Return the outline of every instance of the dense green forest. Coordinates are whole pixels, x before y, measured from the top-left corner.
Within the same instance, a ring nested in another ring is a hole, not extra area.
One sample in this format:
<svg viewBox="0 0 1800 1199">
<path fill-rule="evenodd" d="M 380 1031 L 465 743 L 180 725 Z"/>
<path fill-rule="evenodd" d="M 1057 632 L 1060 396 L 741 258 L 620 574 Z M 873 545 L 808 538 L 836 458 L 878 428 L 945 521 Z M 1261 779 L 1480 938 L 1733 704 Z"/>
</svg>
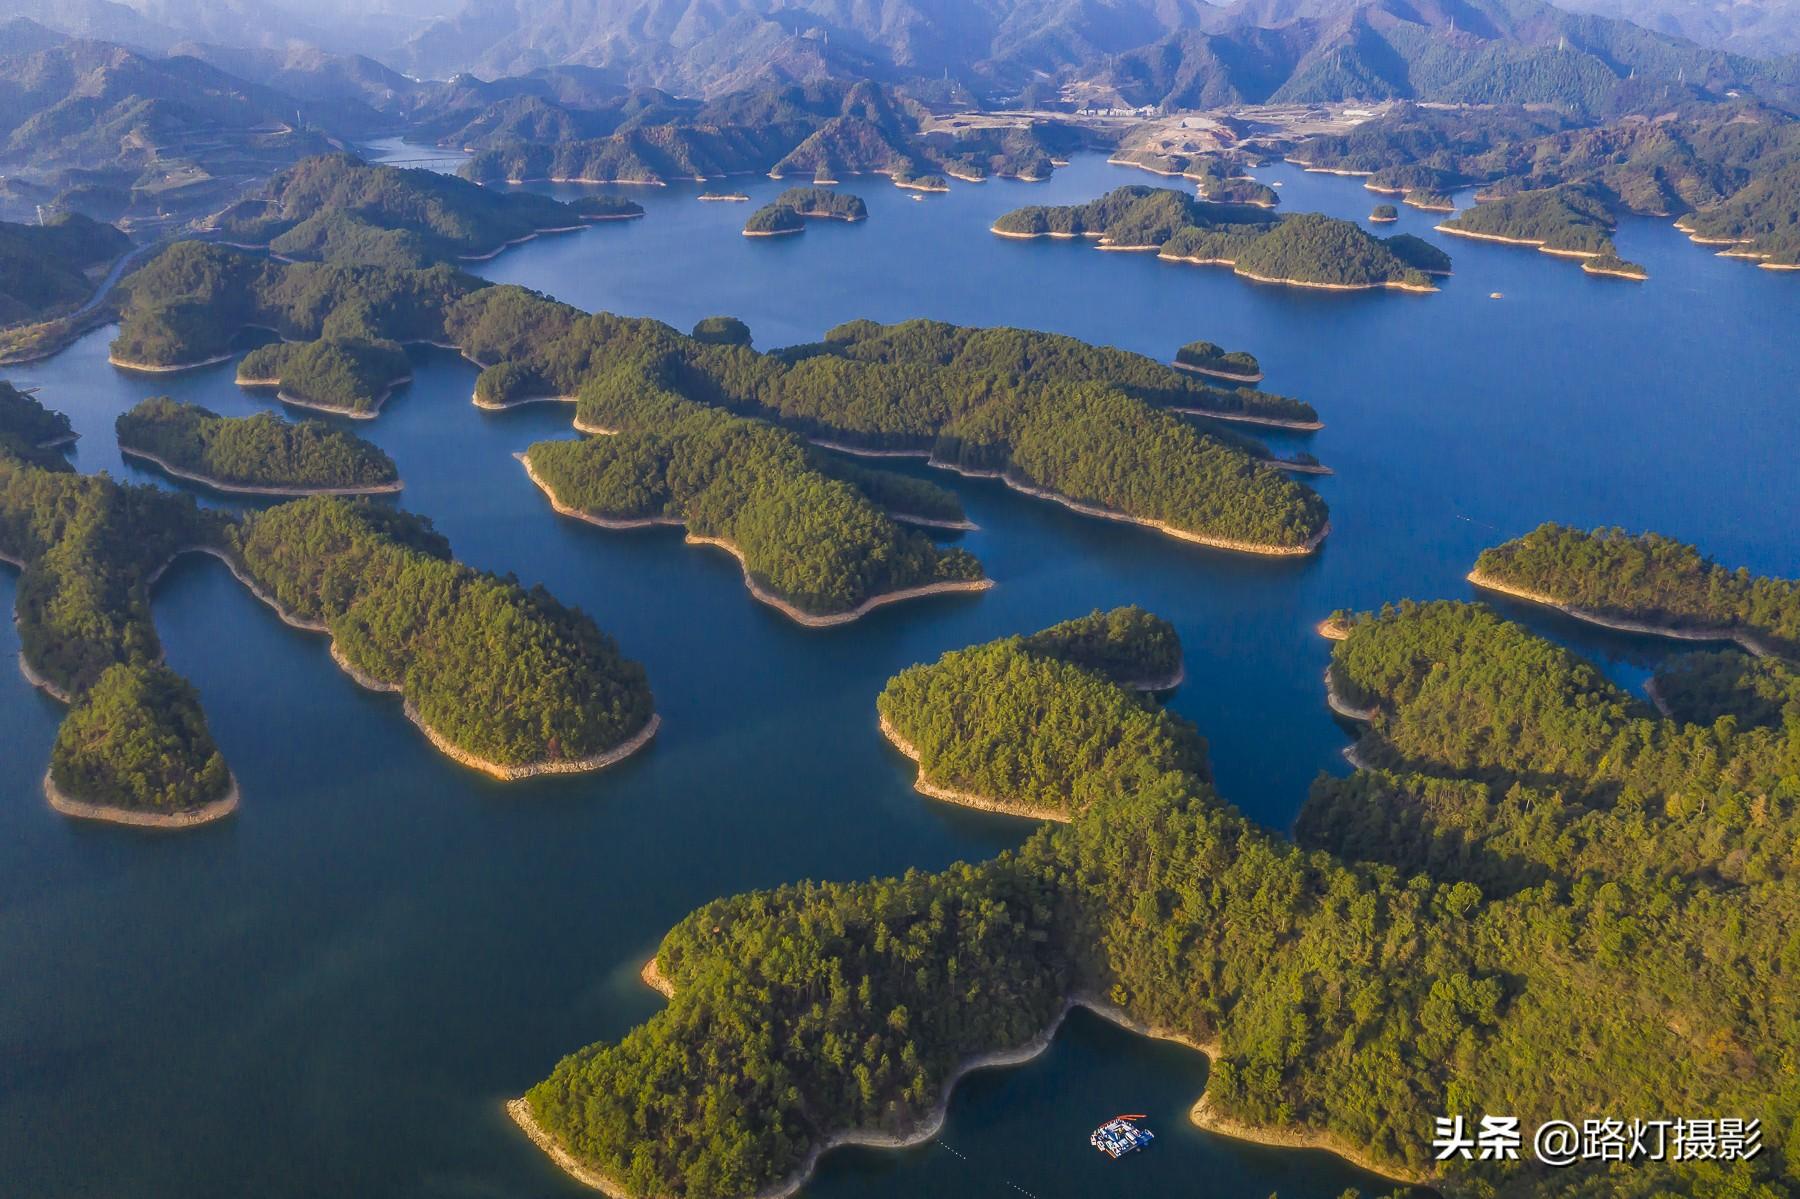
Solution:
<svg viewBox="0 0 1800 1199">
<path fill-rule="evenodd" d="M 1306 1128 L 1391 1170 L 1446 1171 L 1445 1189 L 1463 1195 L 1696 1193 L 1775 1199 L 1793 1193 L 1800 1016 L 1786 1000 L 1800 965 L 1793 833 L 1800 794 L 1800 729 L 1677 726 L 1613 689 L 1592 666 L 1475 605 L 1436 603 L 1352 618 L 1331 666 L 1339 685 L 1377 713 L 1358 750 L 1378 767 L 1317 782 L 1295 846 L 1247 821 L 1213 792 L 1195 730 L 1103 678 L 1010 638 L 900 674 L 880 699 L 881 711 L 920 752 L 932 780 L 1065 805 L 1076 815 L 988 863 L 859 884 L 800 884 L 710 903 L 666 936 L 657 963 L 674 990 L 669 1006 L 623 1038 L 572 1053 L 526 1097 L 535 1119 L 572 1153 L 637 1193 L 702 1198 L 747 1194 L 791 1175 L 829 1135 L 852 1128 L 908 1133 L 924 1121 L 965 1057 L 1030 1041 L 1069 996 L 1098 996 L 1137 1021 L 1217 1046 L 1205 1094 L 1209 1111 L 1255 1125 Z M 1750 1163 L 1639 1163 L 1610 1174 L 1596 1162 L 1545 1176 L 1514 1165 L 1430 1161 L 1433 1117 L 1503 1111 L 1537 1122 L 1629 1111 L 1717 1113 L 1764 1120 L 1764 1151 Z"/>
<path fill-rule="evenodd" d="M 1055 632 L 1032 639 L 1017 638 L 952 653 L 930 665 L 916 666 L 891 679 L 876 703 L 882 719 L 917 753 L 922 778 L 933 784 L 1002 803 L 1015 810 L 1070 817 L 1119 790 L 1136 788 L 1171 770 L 1205 778 L 1205 746 L 1193 728 L 1106 677 L 1060 655 Z"/>
<path fill-rule="evenodd" d="M 1377 223 L 1391 223 L 1398 220 L 1398 209 L 1392 204 L 1383 203 L 1374 206 L 1370 214 L 1369 221 Z"/>
<path fill-rule="evenodd" d="M 444 265 L 421 269 L 312 263 L 283 263 L 252 252 L 188 241 L 175 243 L 123 281 L 122 320 L 110 350 L 115 361 L 163 366 L 191 363 L 226 353 L 245 327 L 263 326 L 294 342 L 396 342 L 443 339 L 445 309 L 484 283 Z M 341 406 L 353 407 L 355 396 L 345 396 Z"/>
<path fill-rule="evenodd" d="M 450 559 L 448 546 L 425 519 L 367 502 L 315 497 L 248 514 L 231 532 L 232 550 L 253 580 L 293 617 L 326 625 L 336 653 L 359 672 L 400 691 L 421 722 L 459 750 L 507 768 L 576 762 L 615 748 L 639 732 L 651 717 L 651 695 L 642 666 L 622 656 L 616 644 L 581 611 L 564 606 L 543 590 L 472 569 Z"/>
<path fill-rule="evenodd" d="M 666 390 L 699 403 L 774 420 L 806 435 L 865 447 L 930 451 L 938 464 L 962 470 L 1001 473 L 1014 482 L 1205 538 L 1289 550 L 1313 544 L 1327 525 L 1324 503 L 1233 439 L 1219 438 L 1127 391 L 1105 383 L 1069 381 L 1121 371 L 1131 391 L 1167 389 L 1159 398 L 1171 403 L 1212 392 L 1147 359 L 1017 331 L 973 331 L 921 322 L 891 328 L 855 324 L 832 332 L 824 344 L 772 355 L 696 342 L 657 322 L 581 312 L 517 289 L 493 288 L 469 296 L 449 313 L 448 332 L 473 358 L 494 364 L 478 380 L 476 395 L 489 403 L 534 394 L 579 394 L 578 422 L 602 430 L 646 392 Z"/>
<path fill-rule="evenodd" d="M 233 207 L 216 224 L 232 240 L 265 244 L 283 257 L 396 266 L 421 266 L 458 257 L 477 255 L 545 229 L 579 226 L 587 212 L 536 193 L 489 189 L 437 171 L 368 164 L 350 153 L 310 157 L 272 176 L 261 197 Z M 601 216 L 614 211 L 602 206 Z"/>
<path fill-rule="evenodd" d="M 1559 603 L 1585 612 L 1677 630 L 1720 630 L 1725 636 L 1736 632 L 1788 658 L 1800 658 L 1800 582 L 1751 574 L 1746 568 L 1728 569 L 1702 554 L 1697 548 L 1654 533 L 1632 535 L 1613 527 L 1586 532 L 1548 522 L 1527 535 L 1484 552 L 1475 565 L 1480 579 L 1551 597 Z"/>
<path fill-rule="evenodd" d="M 122 485 L 105 476 L 77 475 L 58 459 L 50 469 L 0 453 L 0 555 L 24 564 L 16 595 L 16 615 L 23 654 L 34 670 L 66 694 L 80 694 L 115 664 L 158 660 L 161 652 L 148 608 L 148 581 L 181 546 L 216 542 L 218 518 L 201 511 L 190 498 L 158 487 Z"/>
<path fill-rule="evenodd" d="M 815 449 L 811 456 L 812 467 L 830 477 L 848 483 L 879 507 L 900 519 L 908 517 L 954 525 L 965 523 L 968 517 L 957 492 L 928 481 L 894 471 L 868 467 L 843 456 Z"/>
<path fill-rule="evenodd" d="M 163 665 L 135 661 L 110 666 L 77 701 L 61 725 L 52 750 L 50 776 L 59 793 L 78 801 L 139 812 L 169 815 L 196 808 L 223 798 L 232 785 L 230 773 L 208 730 L 195 688 Z"/>
<path fill-rule="evenodd" d="M 396 385 L 411 378 L 411 365 L 404 350 L 395 341 L 354 338 L 324 338 L 316 341 L 272 343 L 252 350 L 240 361 L 237 377 L 240 384 L 279 387 L 280 397 L 304 405 L 358 414 L 374 414 Z"/>
<path fill-rule="evenodd" d="M 287 422 L 268 412 L 242 418 L 224 418 L 202 407 L 158 396 L 144 401 L 116 419 L 116 431 L 121 448 L 146 452 L 179 471 L 222 483 L 259 487 L 302 489 L 378 488 L 398 481 L 398 471 L 390 457 L 373 444 L 317 421 Z"/>
<path fill-rule="evenodd" d="M 1603 198 L 1586 188 L 1560 185 L 1553 188 L 1519 192 L 1487 199 L 1443 222 L 1443 230 L 1537 244 L 1546 250 L 1588 255 L 1614 255 L 1611 233 L 1614 223 Z"/>
<path fill-rule="evenodd" d="M 78 801 L 164 814 L 217 800 L 228 786 L 225 767 L 209 737 L 192 688 L 158 665 L 162 652 L 149 609 L 149 583 L 180 548 L 219 543 L 223 519 L 198 510 L 192 499 L 153 487 L 126 487 L 105 476 L 76 475 L 59 456 L 16 452 L 16 430 L 67 430 L 66 420 L 0 384 L 0 557 L 21 565 L 14 610 L 25 667 L 73 705 L 53 749 L 52 777 L 63 794 Z"/>
<path fill-rule="evenodd" d="M 1134 604 L 1065 621 L 1022 639 L 1027 653 L 1062 660 L 1127 687 L 1171 681 L 1182 672 L 1182 651 L 1178 635 L 1171 624 Z"/>
<path fill-rule="evenodd" d="M 1683 654 L 1661 663 L 1652 681 L 1654 693 L 1676 721 L 1711 726 L 1722 717 L 1730 716 L 1740 728 L 1768 726 L 1778 727 L 1800 721 L 1800 669 L 1780 659 L 1756 657 L 1738 650 Z"/>
<path fill-rule="evenodd" d="M 1087 204 L 1064 207 L 1028 207 L 1005 214 L 994 224 L 994 232 L 1009 236 L 1096 236 L 1107 249 L 1156 249 L 1161 257 L 1184 262 L 1233 266 L 1236 273 L 1265 281 L 1357 288 L 1389 286 L 1433 290 L 1429 275 L 1449 272 L 1449 257 L 1415 237 L 1376 238 L 1356 224 L 1312 212 L 1277 216 L 1255 207 L 1218 204 L 1193 199 L 1177 191 L 1133 185 L 1121 188 Z"/>
<path fill-rule="evenodd" d="M 1315 166 L 1373 172 L 1371 186 L 1405 190 L 1411 204 L 1425 191 L 1479 183 L 1485 198 L 1571 187 L 1587 196 L 1573 222 L 1519 214 L 1518 223 L 1541 229 L 1529 236 L 1542 238 L 1568 223 L 1590 227 L 1598 207 L 1598 229 L 1609 230 L 1623 211 L 1656 216 L 1680 215 L 1679 227 L 1701 239 L 1742 243 L 1745 254 L 1780 264 L 1800 262 L 1800 124 L 1789 113 L 1748 99 L 1724 103 L 1678 103 L 1650 114 L 1631 113 L 1579 127 L 1566 112 L 1544 108 L 1439 109 L 1405 105 L 1343 133 L 1318 136 L 1303 142 L 1294 155 Z M 1569 248 L 1592 248 L 1593 233 L 1564 233 L 1574 239 Z"/>
<path fill-rule="evenodd" d="M 526 454 L 532 469 L 562 503 L 599 517 L 631 520 L 658 519 L 682 522 L 691 535 L 723 539 L 741 551 L 750 580 L 811 616 L 849 612 L 884 593 L 937 583 L 979 580 L 982 567 L 967 551 L 939 548 L 922 534 L 902 529 L 852 484 L 817 468 L 814 453 L 797 436 L 761 421 L 697 404 L 668 391 L 639 390 L 636 385 L 613 390 L 617 404 L 583 410 L 616 433 L 579 441 L 538 441 Z"/>
<path fill-rule="evenodd" d="M 805 229 L 805 219 L 793 209 L 786 206 L 771 204 L 755 210 L 747 219 L 742 232 L 747 236 L 771 236 L 798 233 Z"/>
<path fill-rule="evenodd" d="M 0 221 L 0 326 L 47 319 L 82 303 L 93 292 L 95 281 L 87 272 L 106 265 L 131 248 L 130 238 L 115 227 L 68 212 L 36 225 Z"/>
</svg>

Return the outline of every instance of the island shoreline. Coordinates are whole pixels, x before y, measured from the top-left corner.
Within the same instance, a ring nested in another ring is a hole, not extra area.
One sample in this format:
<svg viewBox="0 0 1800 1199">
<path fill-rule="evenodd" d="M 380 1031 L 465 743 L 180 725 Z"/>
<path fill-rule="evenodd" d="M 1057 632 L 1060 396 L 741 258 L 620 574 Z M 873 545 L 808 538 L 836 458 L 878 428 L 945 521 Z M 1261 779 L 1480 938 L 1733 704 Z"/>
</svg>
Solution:
<svg viewBox="0 0 1800 1199">
<path fill-rule="evenodd" d="M 292 497 L 311 496 L 359 496 L 399 493 L 403 488 L 403 483 L 397 480 L 393 483 L 343 487 L 308 487 L 301 485 L 286 487 L 240 484 L 223 481 L 181 470 L 151 452 L 129 446 L 121 441 L 118 445 L 122 455 L 149 461 L 172 477 L 204 486 L 216 491 L 232 494 Z"/>
<path fill-rule="evenodd" d="M 68 818 L 139 828 L 163 830 L 179 830 L 211 823 L 233 814 L 239 808 L 241 796 L 235 776 L 230 776 L 228 791 L 221 798 L 195 808 L 169 813 L 140 812 L 135 810 L 81 800 L 66 794 L 57 787 L 50 772 L 45 773 L 43 784 L 46 800 L 53 810 Z"/>
<path fill-rule="evenodd" d="M 1734 643 L 1757 658 L 1779 658 L 1779 654 L 1756 638 L 1754 633 L 1723 627 L 1679 628 L 1614 617 L 1569 605 L 1547 594 L 1520 588 L 1472 569 L 1466 576 L 1467 581 L 1479 588 L 1553 609 L 1571 618 L 1615 631 L 1692 642 Z"/>
</svg>

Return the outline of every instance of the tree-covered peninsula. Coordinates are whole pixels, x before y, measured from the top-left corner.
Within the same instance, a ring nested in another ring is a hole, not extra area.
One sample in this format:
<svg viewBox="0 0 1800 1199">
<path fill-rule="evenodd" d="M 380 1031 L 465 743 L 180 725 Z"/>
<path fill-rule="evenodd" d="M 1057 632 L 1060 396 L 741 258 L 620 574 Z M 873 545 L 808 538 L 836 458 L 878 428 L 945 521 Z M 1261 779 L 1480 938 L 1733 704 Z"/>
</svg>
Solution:
<svg viewBox="0 0 1800 1199">
<path fill-rule="evenodd" d="M 1480 586 L 1531 601 L 1553 605 L 1579 617 L 1612 626 L 1696 640 L 1737 640 L 1753 651 L 1800 659 L 1800 581 L 1752 575 L 1748 570 L 1724 567 L 1692 546 L 1651 532 L 1633 535 L 1612 527 L 1587 532 L 1548 522 L 1527 535 L 1483 552 L 1469 578 Z"/>
<path fill-rule="evenodd" d="M 20 568 L 14 612 L 21 644 L 20 665 L 29 680 L 72 708 L 57 738 L 45 790 L 52 803 L 67 814 L 141 824 L 187 825 L 226 814 L 235 803 L 228 771 L 211 740 L 191 687 L 160 665 L 161 649 L 149 611 L 149 587 L 174 556 L 186 548 L 217 543 L 223 518 L 203 512 L 188 498 L 154 487 L 126 487 L 106 477 L 77 475 L 59 456 L 17 451 L 15 437 L 0 429 L 0 558 Z M 39 431 L 68 427 L 7 385 L 0 389 L 0 423 Z"/>
<path fill-rule="evenodd" d="M 232 206 L 213 223 L 230 240 L 266 246 L 274 253 L 289 258 L 420 266 L 451 259 L 486 257 L 506 245 L 546 232 L 579 228 L 585 221 L 630 214 L 615 203 L 573 206 L 536 193 L 496 191 L 436 171 L 369 164 L 349 153 L 310 157 L 271 177 L 261 197 Z"/>
<path fill-rule="evenodd" d="M 172 475 L 226 491 L 263 494 L 366 493 L 399 490 L 398 470 L 386 453 L 370 443 L 317 421 L 287 422 L 268 412 L 242 418 L 227 418 L 195 405 L 157 397 L 145 400 L 116 419 L 116 430 L 122 452 L 149 460 Z"/>
<path fill-rule="evenodd" d="M 398 342 L 349 336 L 297 342 L 278 342 L 254 348 L 240 361 L 235 379 L 240 386 L 275 389 L 278 399 L 295 406 L 361 419 L 374 418 L 394 390 L 411 379 L 411 363 Z"/>
<path fill-rule="evenodd" d="M 1156 251 L 1161 258 L 1193 264 L 1230 266 L 1237 274 L 1257 281 L 1348 290 L 1387 288 L 1417 291 L 1437 290 L 1430 276 L 1449 273 L 1449 257 L 1418 238 L 1402 235 L 1381 240 L 1354 223 L 1313 213 L 1278 216 L 1254 207 L 1216 204 L 1191 198 L 1180 192 L 1134 185 L 1121 188 L 1087 204 L 1063 207 L 1028 207 L 1005 214 L 993 225 L 994 233 L 1009 237 L 1090 237 L 1106 249 Z"/>
<path fill-rule="evenodd" d="M 1581 258 L 1616 256 L 1611 238 L 1614 222 L 1603 199 L 1588 189 L 1568 185 L 1493 197 L 1455 215 L 1438 226 L 1439 230 L 1461 236 L 1535 247 L 1543 252 Z"/>
<path fill-rule="evenodd" d="M 689 400 L 775 421 L 829 445 L 864 451 L 919 453 L 944 468 L 998 477 L 1016 488 L 1094 515 L 1148 525 L 1180 538 L 1247 552 L 1302 555 L 1317 547 L 1327 528 L 1324 502 L 1236 441 L 1215 436 L 1117 384 L 1088 380 L 1117 360 L 1131 375 L 1169 383 L 1172 394 L 1204 395 L 1173 369 L 1135 356 L 1082 355 L 1070 339 L 1046 339 L 1043 361 L 1021 360 L 1016 351 L 1040 336 L 1004 330 L 975 347 L 971 331 L 927 324 L 847 329 L 839 339 L 772 355 L 700 343 L 656 322 L 587 314 L 513 288 L 492 288 L 472 295 L 449 314 L 450 335 L 472 358 L 494 364 L 478 379 L 477 402 L 499 404 L 524 395 L 578 395 L 577 422 L 588 428 L 611 428 L 612 410 L 642 394 L 666 389 Z M 1014 355 L 983 370 L 981 356 L 1009 344 Z"/>
<path fill-rule="evenodd" d="M 979 563 L 963 549 L 940 549 L 922 534 L 902 529 L 855 486 L 818 468 L 816 452 L 793 434 L 760 421 L 698 404 L 668 390 L 642 391 L 630 386 L 609 391 L 613 403 L 584 406 L 585 418 L 603 421 L 610 434 L 579 441 L 541 441 L 524 455 L 528 471 L 558 507 L 611 526 L 662 523 L 684 525 L 690 540 L 724 545 L 739 557 L 751 592 L 801 623 L 817 625 L 847 622 L 885 602 L 944 591 L 974 590 L 986 586 Z"/>
<path fill-rule="evenodd" d="M 402 693 L 406 712 L 440 750 L 462 763 L 503 779 L 598 769 L 641 747 L 655 729 L 651 695 L 643 670 L 581 611 L 562 605 L 545 591 L 476 570 L 451 559 L 448 546 L 424 519 L 365 502 L 317 496 L 246 515 L 230 532 L 230 552 L 245 574 L 288 621 L 331 634 L 333 656 L 364 687 Z"/>
<path fill-rule="evenodd" d="M 670 1005 L 621 1039 L 573 1052 L 512 1108 L 516 1119 L 585 1178 L 631 1195 L 712 1199 L 791 1189 L 833 1143 L 901 1144 L 929 1136 L 951 1086 L 974 1063 L 1029 1057 L 1072 1002 L 1205 1050 L 1214 1061 L 1194 1120 L 1237 1136 L 1326 1146 L 1400 1179 L 1427 1179 L 1452 1196 L 1785 1195 L 1800 1086 L 1785 1065 L 1800 1048 L 1800 1020 L 1770 998 L 1791 990 L 1800 885 L 1789 851 L 1800 806 L 1800 724 L 1746 731 L 1662 721 L 1585 662 L 1476 605 L 1440 603 L 1347 617 L 1330 666 L 1335 686 L 1369 714 L 1355 775 L 1317 781 L 1294 844 L 1248 821 L 1213 790 L 1197 731 L 1097 672 L 1013 637 L 903 672 L 880 698 L 880 714 L 953 802 L 1032 801 L 1056 816 L 1019 849 L 985 863 L 858 884 L 803 883 L 712 902 L 667 935 L 655 959 Z M 1434 1161 L 1433 1118 L 1500 1111 L 1537 1123 L 1617 1110 L 1720 1112 L 1763 1121 L 1765 1152 L 1747 1163 L 1660 1161 L 1537 1172 L 1518 1162 Z"/>
</svg>

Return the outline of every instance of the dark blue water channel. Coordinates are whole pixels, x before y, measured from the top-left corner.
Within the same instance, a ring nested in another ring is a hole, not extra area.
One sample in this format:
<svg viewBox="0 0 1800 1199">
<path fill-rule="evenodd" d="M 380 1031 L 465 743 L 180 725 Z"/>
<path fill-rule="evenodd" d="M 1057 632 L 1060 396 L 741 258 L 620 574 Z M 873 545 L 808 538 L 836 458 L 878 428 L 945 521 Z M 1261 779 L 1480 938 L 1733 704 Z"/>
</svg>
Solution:
<svg viewBox="0 0 1800 1199">
<path fill-rule="evenodd" d="M 1281 442 L 1325 460 L 1334 533 L 1315 559 L 1279 562 L 1208 551 L 945 475 L 982 528 L 963 539 L 999 583 L 990 593 L 891 606 L 848 628 L 807 632 L 751 600 L 724 554 L 684 546 L 676 532 L 610 533 L 555 518 L 510 455 L 539 437 L 567 434 L 568 410 L 547 406 L 488 416 L 468 404 L 474 370 L 451 353 L 421 351 L 415 379 L 362 432 L 400 463 L 407 507 L 432 515 L 465 561 L 518 575 L 586 608 L 648 667 L 665 726 L 650 751 L 602 775 L 500 786 L 461 770 L 430 749 L 390 699 L 360 691 L 328 660 L 323 640 L 284 628 L 211 560 L 184 561 L 158 587 L 155 612 L 172 664 L 201 688 L 212 728 L 243 785 L 242 812 L 221 825 L 169 837 L 67 823 L 46 808 L 38 785 L 61 710 L 7 668 L 0 684 L 0 1193 L 33 1196 L 549 1196 L 581 1193 L 514 1132 L 499 1108 L 574 1047 L 622 1034 L 657 1008 L 635 973 L 669 924 L 713 896 L 805 877 L 854 878 L 987 856 L 1027 836 L 1025 823 L 948 808 L 910 791 L 911 769 L 875 733 L 872 700 L 888 675 L 942 651 L 1128 601 L 1169 616 L 1183 635 L 1189 680 L 1171 702 L 1208 735 L 1222 791 L 1256 819 L 1286 828 L 1318 771 L 1345 769 L 1319 684 L 1328 651 L 1312 626 L 1335 607 L 1470 593 L 1462 577 L 1481 548 L 1546 520 L 1659 528 L 1761 572 L 1797 573 L 1800 281 L 1711 256 L 1657 221 L 1628 221 L 1617 242 L 1653 276 L 1643 285 L 1587 278 L 1565 259 L 1432 234 L 1432 217 L 1404 208 L 1398 227 L 1445 244 L 1457 270 L 1437 296 L 1312 294 L 1079 245 L 1005 242 L 986 233 L 995 215 L 1025 202 L 1070 202 L 1153 177 L 1085 158 L 1040 185 L 995 181 L 916 201 L 877 178 L 849 179 L 872 219 L 762 242 L 739 237 L 746 205 L 695 203 L 696 186 L 630 189 L 649 216 L 510 249 L 481 272 L 589 306 L 689 323 L 713 312 L 744 316 L 764 347 L 813 338 L 842 319 L 927 317 L 1053 329 L 1161 356 L 1199 336 L 1260 355 L 1272 388 L 1312 400 L 1328 428 Z M 1204 1059 L 1077 1015 L 1047 1054 L 1025 1068 L 976 1074 L 959 1088 L 941 1141 L 901 1153 L 833 1153 L 807 1194 L 820 1196 L 1192 1194 L 1325 1199 L 1369 1180 L 1327 1155 L 1255 1148 L 1197 1132 L 1183 1118 L 1205 1081 Z M 234 387 L 230 364 L 152 381 L 109 369 L 102 330 L 53 359 L 12 372 L 77 422 L 79 468 L 154 480 L 119 460 L 111 422 L 138 399 L 163 392 L 239 415 L 271 403 Z M 1512 609 L 1634 683 L 1665 648 Z M 1354 182 L 1273 167 L 1286 207 L 1363 219 L 1377 199 Z M 1116 1111 L 1146 1111 L 1160 1136 L 1151 1152 L 1115 1165 L 1087 1148 L 1087 1130 Z M 781 186 L 760 177 L 744 183 L 756 203 Z M 12 604 L 15 575 L 0 571 L 0 603 Z M 3 624 L 0 655 L 10 663 L 17 636 Z"/>
</svg>

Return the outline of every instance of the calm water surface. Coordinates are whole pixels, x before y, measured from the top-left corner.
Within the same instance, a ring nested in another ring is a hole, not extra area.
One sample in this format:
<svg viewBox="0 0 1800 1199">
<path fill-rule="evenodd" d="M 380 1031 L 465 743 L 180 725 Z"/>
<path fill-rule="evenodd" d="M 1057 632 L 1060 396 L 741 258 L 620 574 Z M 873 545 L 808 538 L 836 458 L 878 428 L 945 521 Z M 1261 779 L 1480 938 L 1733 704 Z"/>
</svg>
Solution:
<svg viewBox="0 0 1800 1199">
<path fill-rule="evenodd" d="M 323 640 L 286 629 L 209 559 L 183 562 L 158 587 L 156 614 L 171 662 L 201 688 L 213 730 L 243 785 L 244 809 L 225 825 L 167 838 L 73 824 L 48 811 L 38 785 L 61 709 L 0 669 L 0 1192 L 36 1196 L 562 1196 L 582 1193 L 515 1134 L 499 1109 L 570 1049 L 624 1033 L 658 1006 L 634 975 L 669 924 L 715 895 L 806 877 L 854 878 L 987 856 L 1024 838 L 1027 825 L 923 800 L 873 727 L 873 696 L 893 671 L 946 650 L 1123 602 L 1143 603 L 1179 626 L 1190 680 L 1171 702 L 1208 735 L 1222 791 L 1256 819 L 1284 828 L 1346 740 L 1320 699 L 1327 648 L 1310 630 L 1332 608 L 1470 593 L 1462 577 L 1481 548 L 1547 520 L 1660 528 L 1761 572 L 1800 573 L 1793 380 L 1800 377 L 1800 296 L 1795 279 L 1709 256 L 1659 222 L 1628 221 L 1617 242 L 1653 275 L 1646 285 L 1589 279 L 1564 259 L 1432 234 L 1433 217 L 1403 207 L 1398 229 L 1433 237 L 1453 253 L 1457 273 L 1437 296 L 1315 294 L 1248 284 L 1222 271 L 989 236 L 992 218 L 1024 202 L 1071 202 L 1151 177 L 1085 158 L 1042 185 L 997 181 L 918 201 L 874 178 L 845 183 L 869 202 L 871 220 L 763 242 L 738 237 L 746 205 L 694 203 L 695 186 L 628 189 L 649 217 L 522 245 L 481 267 L 487 278 L 539 288 L 580 305 L 690 323 L 714 312 L 743 315 L 764 347 L 811 339 L 842 319 L 924 317 L 1051 329 L 1160 356 L 1199 336 L 1260 355 L 1271 387 L 1315 402 L 1329 427 L 1281 445 L 1312 450 L 1339 473 L 1320 482 L 1335 528 L 1321 555 L 1302 563 L 1241 558 L 1066 513 L 990 483 L 925 472 L 959 491 L 981 529 L 963 539 L 1000 584 L 989 593 L 890 607 L 844 630 L 803 631 L 750 599 L 730 558 L 684 545 L 675 531 L 613 534 L 554 518 L 510 454 L 567 428 L 566 408 L 483 415 L 468 404 L 475 371 L 451 353 L 421 352 L 415 381 L 358 431 L 389 450 L 406 478 L 405 506 L 431 515 L 467 562 L 536 582 L 585 607 L 649 668 L 665 727 L 650 751 L 603 775 L 501 786 L 458 769 L 429 748 L 390 699 L 358 690 L 328 659 Z M 1258 1149 L 1198 1133 L 1183 1118 L 1205 1081 L 1204 1059 L 1077 1015 L 1047 1054 L 1025 1068 L 977 1074 L 958 1089 L 942 1139 L 906 1153 L 833 1153 L 807 1193 L 818 1196 L 1193 1194 L 1326 1199 L 1369 1180 L 1327 1155 Z M 269 404 L 233 386 L 230 365 L 148 382 L 107 368 L 104 330 L 12 377 L 76 420 L 79 468 L 154 479 L 119 460 L 111 422 L 142 397 L 165 392 L 237 415 Z M 1362 219 L 1379 199 L 1348 179 L 1266 169 L 1288 207 Z M 1635 684 L 1664 649 L 1515 610 Z M 1151 1112 L 1155 1149 L 1115 1165 L 1086 1147 L 1085 1132 L 1118 1110 Z M 781 186 L 758 177 L 744 185 L 758 203 Z M 15 575 L 0 571 L 0 604 L 12 605 Z M 17 653 L 16 634 L 1 624 L 0 657 Z"/>
</svg>

